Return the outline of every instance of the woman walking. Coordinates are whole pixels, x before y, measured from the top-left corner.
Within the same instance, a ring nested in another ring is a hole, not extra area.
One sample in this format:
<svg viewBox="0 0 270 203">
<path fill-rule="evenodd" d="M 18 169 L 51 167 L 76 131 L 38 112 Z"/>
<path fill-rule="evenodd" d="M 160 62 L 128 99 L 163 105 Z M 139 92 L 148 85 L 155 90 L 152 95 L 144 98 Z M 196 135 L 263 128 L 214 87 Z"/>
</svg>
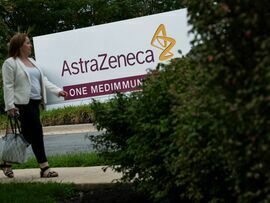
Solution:
<svg viewBox="0 0 270 203">
<path fill-rule="evenodd" d="M 26 140 L 31 144 L 33 152 L 40 167 L 40 178 L 46 178 L 57 177 L 58 173 L 50 169 L 45 152 L 42 127 L 40 119 L 40 105 L 42 102 L 46 103 L 46 90 L 47 90 L 59 96 L 66 97 L 67 93 L 52 83 L 44 76 L 40 66 L 35 61 L 35 60 L 29 57 L 32 50 L 32 45 L 28 36 L 24 33 L 18 33 L 11 38 L 9 45 L 8 57 L 4 62 L 2 68 L 3 83 L 4 93 L 5 109 L 8 115 L 13 116 L 19 115 L 19 119 L 21 124 L 22 133 Z M 11 179 L 15 176 L 9 163 L 3 163 L 1 167 L 5 175 Z"/>
</svg>

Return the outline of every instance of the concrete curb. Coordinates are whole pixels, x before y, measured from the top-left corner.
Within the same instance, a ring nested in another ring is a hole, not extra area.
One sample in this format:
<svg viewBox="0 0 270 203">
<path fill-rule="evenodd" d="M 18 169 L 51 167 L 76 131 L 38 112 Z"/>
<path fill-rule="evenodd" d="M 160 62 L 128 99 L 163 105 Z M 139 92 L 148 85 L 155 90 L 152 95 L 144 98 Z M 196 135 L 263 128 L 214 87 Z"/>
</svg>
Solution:
<svg viewBox="0 0 270 203">
<path fill-rule="evenodd" d="M 62 134 L 79 133 L 90 132 L 97 131 L 97 130 L 92 123 L 88 123 L 86 124 L 81 124 L 67 125 L 49 126 L 45 126 L 43 127 L 43 131 L 44 135 L 51 135 Z M 0 137 L 5 135 L 5 130 L 1 130 L 0 133 Z"/>
<path fill-rule="evenodd" d="M 83 124 L 67 125 L 49 126 L 47 126 L 43 127 L 43 131 L 44 135 L 46 135 L 51 134 L 49 135 L 58 134 L 64 134 L 77 133 L 92 132 L 97 130 L 93 125 L 92 123 L 86 123 L 88 124 Z"/>
</svg>

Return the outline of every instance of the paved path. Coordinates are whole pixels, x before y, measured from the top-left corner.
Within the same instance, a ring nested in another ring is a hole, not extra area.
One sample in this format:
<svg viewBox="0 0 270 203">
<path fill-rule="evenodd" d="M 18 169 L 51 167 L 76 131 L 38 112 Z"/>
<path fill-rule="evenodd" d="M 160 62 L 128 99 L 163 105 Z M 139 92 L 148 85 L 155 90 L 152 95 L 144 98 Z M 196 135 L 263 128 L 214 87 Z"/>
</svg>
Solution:
<svg viewBox="0 0 270 203">
<path fill-rule="evenodd" d="M 74 183 L 78 185 L 87 185 L 100 184 L 111 183 L 116 182 L 117 179 L 121 178 L 121 174 L 114 172 L 109 168 L 105 172 L 101 169 L 105 166 L 98 166 L 94 167 L 78 167 L 56 168 L 52 168 L 59 173 L 59 177 L 53 178 L 40 178 L 39 173 L 40 169 L 18 169 L 14 170 L 15 178 L 9 178 L 5 177 L 3 173 L 0 173 L 0 183 L 19 182 L 49 182 L 70 183 Z"/>
</svg>

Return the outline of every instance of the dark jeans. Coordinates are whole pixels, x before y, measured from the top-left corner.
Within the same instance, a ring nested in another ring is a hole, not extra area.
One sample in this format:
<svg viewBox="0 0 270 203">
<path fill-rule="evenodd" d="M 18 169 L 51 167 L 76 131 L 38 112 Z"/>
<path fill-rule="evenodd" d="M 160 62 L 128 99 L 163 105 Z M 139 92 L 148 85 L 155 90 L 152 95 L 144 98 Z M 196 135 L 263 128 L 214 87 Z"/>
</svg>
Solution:
<svg viewBox="0 0 270 203">
<path fill-rule="evenodd" d="M 31 144 L 32 148 L 33 151 L 38 163 L 42 163 L 47 162 L 47 158 L 45 152 L 42 127 L 40 119 L 40 111 L 39 107 L 40 103 L 40 100 L 30 100 L 29 104 L 23 105 L 17 105 L 16 103 L 16 106 L 19 110 L 20 115 L 19 118 L 21 125 L 22 133 L 27 141 Z"/>
</svg>

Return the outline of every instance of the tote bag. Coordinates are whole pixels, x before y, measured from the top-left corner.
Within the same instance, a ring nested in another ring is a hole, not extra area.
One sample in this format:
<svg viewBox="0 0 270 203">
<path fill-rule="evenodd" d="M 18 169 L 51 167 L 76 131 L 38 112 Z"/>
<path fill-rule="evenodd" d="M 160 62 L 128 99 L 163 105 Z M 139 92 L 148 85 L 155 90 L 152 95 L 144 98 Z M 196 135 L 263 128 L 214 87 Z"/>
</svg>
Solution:
<svg viewBox="0 0 270 203">
<path fill-rule="evenodd" d="M 19 123 L 18 118 L 14 117 L 10 117 L 8 118 L 9 122 L 9 125 L 6 130 L 6 134 L 4 137 L 0 138 L 0 160 L 11 163 L 24 163 L 26 160 L 26 156 L 27 148 L 30 144 L 25 140 L 21 132 L 20 124 Z"/>
</svg>

